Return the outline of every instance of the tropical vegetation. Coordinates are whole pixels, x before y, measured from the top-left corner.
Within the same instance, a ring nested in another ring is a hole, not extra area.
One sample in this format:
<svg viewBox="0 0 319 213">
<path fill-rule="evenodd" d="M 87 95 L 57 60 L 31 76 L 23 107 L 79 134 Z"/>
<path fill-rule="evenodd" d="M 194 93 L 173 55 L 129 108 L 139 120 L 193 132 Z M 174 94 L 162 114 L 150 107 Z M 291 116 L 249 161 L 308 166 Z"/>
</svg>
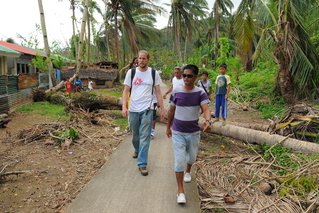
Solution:
<svg viewBox="0 0 319 213">
<path fill-rule="evenodd" d="M 217 74 L 219 64 L 226 63 L 230 66 L 228 71 L 235 83 L 235 87 L 253 101 L 252 97 L 268 96 L 269 100 L 276 100 L 289 104 L 305 99 L 315 100 L 318 96 L 319 74 L 319 27 L 318 12 L 319 2 L 315 0 L 279 0 L 242 0 L 236 9 L 231 0 L 216 0 L 210 9 L 206 0 L 187 1 L 183 0 L 172 0 L 167 4 L 160 4 L 160 1 L 150 0 L 69 0 L 71 9 L 70 13 L 73 26 L 73 35 L 66 48 L 58 48 L 56 43 L 51 45 L 54 52 L 74 60 L 90 63 L 105 60 L 117 62 L 120 69 L 130 62 L 140 49 L 147 49 L 151 54 L 151 62 L 153 66 L 162 71 L 162 78 L 170 78 L 172 74 L 172 67 L 189 63 L 193 63 L 210 72 L 212 80 Z M 161 29 L 156 28 L 157 15 L 165 14 L 169 17 L 167 27 Z M 245 86 L 250 84 L 263 85 L 264 90 L 257 89 L 253 91 Z M 267 86 L 262 82 L 257 82 L 264 78 L 269 78 Z M 83 17 L 76 17 L 76 11 L 83 11 Z M 80 31 L 76 30 L 79 22 L 83 23 Z M 256 76 L 258 72 L 258 77 L 252 78 L 246 76 Z M 103 22 L 96 21 L 102 18 Z M 271 66 L 262 66 L 266 63 Z"/>
</svg>

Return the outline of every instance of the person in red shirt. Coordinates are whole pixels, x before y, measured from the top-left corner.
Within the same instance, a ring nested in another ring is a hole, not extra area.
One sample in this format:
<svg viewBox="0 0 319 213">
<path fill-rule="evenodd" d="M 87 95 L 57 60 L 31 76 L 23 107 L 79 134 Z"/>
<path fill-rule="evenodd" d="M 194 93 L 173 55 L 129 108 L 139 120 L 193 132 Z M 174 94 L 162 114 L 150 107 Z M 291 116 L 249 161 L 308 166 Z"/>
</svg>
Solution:
<svg viewBox="0 0 319 213">
<path fill-rule="evenodd" d="M 67 78 L 65 83 L 66 93 L 67 95 L 71 96 L 72 86 L 71 81 L 70 83 L 69 78 Z"/>
</svg>

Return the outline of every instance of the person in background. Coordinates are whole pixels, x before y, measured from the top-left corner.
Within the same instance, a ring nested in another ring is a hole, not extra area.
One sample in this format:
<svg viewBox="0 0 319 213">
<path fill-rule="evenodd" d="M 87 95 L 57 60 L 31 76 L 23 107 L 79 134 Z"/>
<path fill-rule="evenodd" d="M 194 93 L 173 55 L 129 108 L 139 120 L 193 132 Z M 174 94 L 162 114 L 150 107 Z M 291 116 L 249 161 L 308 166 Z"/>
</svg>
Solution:
<svg viewBox="0 0 319 213">
<path fill-rule="evenodd" d="M 70 97 L 71 97 L 72 85 L 69 79 L 70 78 L 66 78 L 65 84 L 66 94 Z"/>
<path fill-rule="evenodd" d="M 174 70 L 174 76 L 172 80 L 172 85 L 170 87 L 165 93 L 163 97 L 163 99 L 166 99 L 166 96 L 170 93 L 172 92 L 173 88 L 181 86 L 184 86 L 184 82 L 182 76 L 182 71 L 180 67 L 175 67 Z"/>
<path fill-rule="evenodd" d="M 88 91 L 92 91 L 93 89 L 93 82 L 91 78 L 88 78 Z"/>
<path fill-rule="evenodd" d="M 74 81 L 75 88 L 75 92 L 81 92 L 82 87 L 82 83 L 81 78 L 80 80 L 78 76 L 76 76 L 76 79 Z"/>
<path fill-rule="evenodd" d="M 220 65 L 220 75 L 217 76 L 216 81 L 216 85 L 215 94 L 216 98 L 215 107 L 215 121 L 219 121 L 220 113 L 220 108 L 222 108 L 221 114 L 222 116 L 223 121 L 223 125 L 227 124 L 226 123 L 227 113 L 227 103 L 229 95 L 230 90 L 230 86 L 231 82 L 230 78 L 227 74 L 226 76 L 227 65 L 224 63 Z"/>
<path fill-rule="evenodd" d="M 168 120 L 166 133 L 169 138 L 172 137 L 175 162 L 175 172 L 178 189 L 177 196 L 177 203 L 182 204 L 186 203 L 186 199 L 184 190 L 183 181 L 187 183 L 191 181 L 192 178 L 190 173 L 192 165 L 195 163 L 200 139 L 199 112 L 201 109 L 204 114 L 205 122 L 204 121 L 203 131 L 207 131 L 211 125 L 210 121 L 211 117 L 208 106 L 209 100 L 207 95 L 203 89 L 195 86 L 195 82 L 198 75 L 198 67 L 191 64 L 183 67 L 183 79 L 186 84 L 182 87 L 174 88 L 171 96 L 170 107 L 168 114 Z"/>
<path fill-rule="evenodd" d="M 208 78 L 208 73 L 207 71 L 203 71 L 201 74 L 201 79 L 197 81 L 197 86 L 203 89 L 206 93 L 209 98 L 210 102 L 212 99 L 212 85 Z"/>
<path fill-rule="evenodd" d="M 132 63 L 130 63 L 125 66 L 119 71 L 121 79 L 124 78 L 125 73 L 124 71 L 134 68 L 138 67 L 138 58 L 136 57 L 134 57 L 131 62 Z"/>
</svg>

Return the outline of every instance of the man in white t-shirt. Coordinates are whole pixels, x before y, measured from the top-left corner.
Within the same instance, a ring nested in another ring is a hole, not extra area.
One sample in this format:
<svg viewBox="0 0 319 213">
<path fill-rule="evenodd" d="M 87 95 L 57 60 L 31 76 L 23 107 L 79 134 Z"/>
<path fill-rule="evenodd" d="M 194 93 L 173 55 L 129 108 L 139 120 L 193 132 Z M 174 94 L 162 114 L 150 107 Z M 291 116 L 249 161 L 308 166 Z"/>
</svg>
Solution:
<svg viewBox="0 0 319 213">
<path fill-rule="evenodd" d="M 161 79 L 159 73 L 154 70 L 155 74 L 154 83 L 152 75 L 153 72 L 151 67 L 148 67 L 149 57 L 149 53 L 144 50 L 140 50 L 138 56 L 138 66 L 135 70 L 135 74 L 133 79 L 131 79 L 132 68 L 127 72 L 124 83 L 122 111 L 123 116 L 127 118 L 128 114 L 130 118 L 129 120 L 132 133 L 132 142 L 135 150 L 133 158 L 137 158 L 137 165 L 142 175 L 144 176 L 148 175 L 147 166 L 149 145 L 151 138 L 151 128 L 153 113 L 152 106 L 153 94 L 156 93 L 158 104 L 161 110 L 161 120 L 164 120 L 164 115 L 165 111 L 160 87 Z M 127 108 L 129 92 L 131 91 L 130 98 L 130 104 L 129 109 Z"/>
<path fill-rule="evenodd" d="M 166 92 L 163 97 L 165 99 L 168 94 L 172 92 L 173 88 L 179 87 L 180 86 L 184 86 L 184 82 L 182 76 L 182 71 L 180 67 L 175 67 L 174 70 L 174 78 L 172 80 L 172 84 L 168 90 Z"/>
</svg>

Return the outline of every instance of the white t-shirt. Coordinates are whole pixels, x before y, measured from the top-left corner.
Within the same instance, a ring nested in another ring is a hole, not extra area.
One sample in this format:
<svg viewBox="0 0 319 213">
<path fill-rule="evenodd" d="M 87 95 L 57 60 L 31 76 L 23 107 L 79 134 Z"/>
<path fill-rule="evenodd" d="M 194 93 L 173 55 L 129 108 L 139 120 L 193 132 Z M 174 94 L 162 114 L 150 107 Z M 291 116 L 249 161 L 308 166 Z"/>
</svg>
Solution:
<svg viewBox="0 0 319 213">
<path fill-rule="evenodd" d="M 93 90 L 93 81 L 89 81 L 88 85 L 88 89 L 91 90 Z"/>
<path fill-rule="evenodd" d="M 147 67 L 149 68 L 145 71 L 143 72 L 140 71 L 138 67 L 137 66 L 134 78 L 132 82 L 133 83 L 132 88 L 130 99 L 130 102 L 129 111 L 134 112 L 141 112 L 145 110 L 150 107 L 153 98 L 152 91 L 152 87 L 153 83 L 151 67 Z M 125 78 L 124 85 L 131 87 L 131 68 L 127 73 Z M 159 74 L 156 70 L 155 77 L 155 86 L 160 85 L 161 81 L 161 79 Z M 156 93 L 155 89 L 154 87 L 153 94 Z"/>
<path fill-rule="evenodd" d="M 175 75 L 174 78 L 172 80 L 173 88 L 176 88 L 180 86 L 184 86 L 184 83 L 183 78 L 179 79 L 175 78 L 177 77 Z"/>
</svg>

